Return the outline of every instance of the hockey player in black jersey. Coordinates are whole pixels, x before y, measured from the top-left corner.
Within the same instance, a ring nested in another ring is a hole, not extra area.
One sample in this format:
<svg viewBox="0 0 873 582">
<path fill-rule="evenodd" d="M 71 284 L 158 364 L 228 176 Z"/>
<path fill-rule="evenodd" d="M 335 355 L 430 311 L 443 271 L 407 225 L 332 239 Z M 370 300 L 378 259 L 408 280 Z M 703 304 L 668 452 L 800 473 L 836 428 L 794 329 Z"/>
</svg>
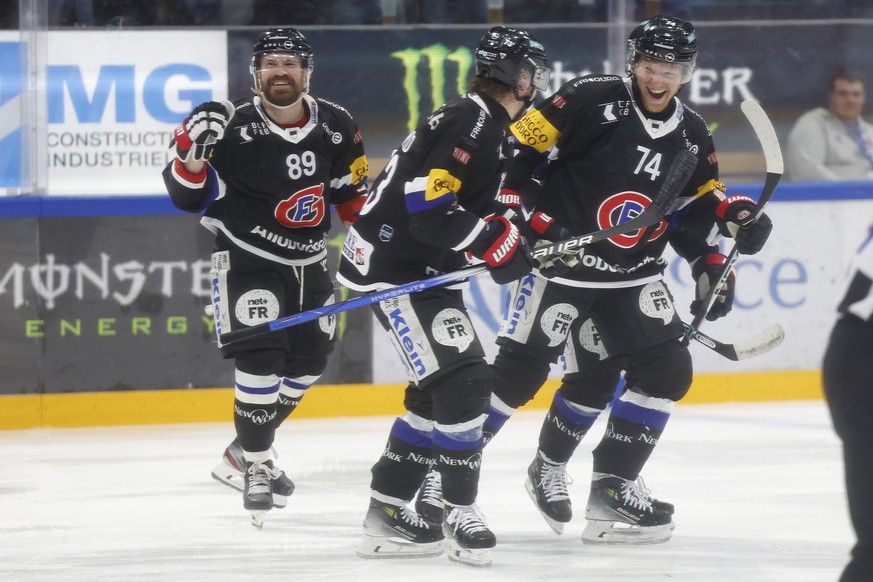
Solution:
<svg viewBox="0 0 873 582">
<path fill-rule="evenodd" d="M 839 317 L 832 329 L 822 365 L 822 375 L 826 398 L 835 430 L 842 442 L 847 497 L 850 517 L 857 539 L 850 558 L 838 582 L 859 582 L 873 580 L 873 503 L 870 492 L 873 487 L 873 424 L 869 421 L 873 407 L 873 369 L 870 365 L 870 359 L 873 354 L 873 227 L 857 252 L 843 296 L 837 308 Z"/>
<path fill-rule="evenodd" d="M 322 375 L 335 341 L 335 318 L 331 316 L 279 332 L 222 346 L 220 334 L 334 302 L 333 286 L 326 262 L 326 241 L 333 204 L 344 223 L 352 223 L 365 199 L 368 166 L 361 136 L 351 115 L 339 105 L 307 94 L 313 68 L 313 50 L 301 33 L 293 28 L 273 28 L 259 35 L 250 63 L 255 95 L 232 103 L 211 101 L 197 106 L 175 131 L 172 145 L 177 157 L 163 171 L 164 180 L 173 203 L 182 210 L 204 214 L 200 222 L 216 235 L 212 260 L 212 300 L 215 325 L 222 356 L 235 361 L 235 392 L 233 414 L 237 437 L 225 451 L 222 462 L 213 471 L 213 477 L 244 491 L 244 507 L 252 511 L 254 523 L 259 525 L 266 510 L 285 506 L 295 486 L 273 462 L 271 452 L 276 427 L 292 413 L 307 389 Z"/>
<path fill-rule="evenodd" d="M 665 264 L 662 254 L 670 238 L 680 239 L 696 279 L 698 298 L 703 298 L 727 259 L 712 246 L 721 236 L 733 236 L 741 253 L 759 252 L 773 227 L 766 214 L 754 221 L 755 203 L 746 196 L 725 196 L 712 139 L 704 120 L 676 97 L 693 73 L 698 49 L 693 25 L 678 19 L 658 16 L 642 22 L 628 37 L 627 76 L 593 75 L 571 80 L 510 127 L 520 150 L 509 167 L 504 189 L 517 191 L 547 159 L 541 188 L 525 197 L 524 204 L 557 219 L 562 229 L 576 235 L 608 228 L 638 214 L 651 203 L 678 151 L 687 150 L 698 156 L 697 168 L 666 218 L 656 226 L 595 243 L 567 261 L 560 261 L 518 281 L 498 341 L 500 348 L 493 365 L 497 379 L 485 431 L 494 434 L 513 411 L 531 399 L 547 378 L 550 366 L 564 351 L 570 332 L 580 371 L 567 376 L 544 422 L 537 454 L 528 471 L 528 490 L 556 532 L 572 517 L 564 470 L 573 450 L 611 399 L 619 373 L 626 369 L 626 389 L 611 408 L 606 433 L 594 451 L 593 474 L 582 541 L 593 543 L 656 543 L 671 537 L 673 505 L 653 500 L 638 477 L 664 430 L 674 404 L 686 394 L 692 381 L 692 361 L 686 345 L 680 341 L 684 330 L 662 276 Z M 734 282 L 732 276 L 719 293 L 719 302 L 707 317 L 712 320 L 729 312 Z M 702 308 L 699 299 L 692 304 L 692 313 Z"/>
<path fill-rule="evenodd" d="M 549 71 L 543 46 L 526 31 L 497 26 L 488 31 L 476 48 L 476 75 L 466 94 L 440 107 L 417 127 L 393 154 L 374 185 L 355 225 L 350 229 L 343 248 L 338 281 L 357 291 L 377 290 L 461 268 L 468 262 L 467 253 L 485 262 L 494 281 L 505 284 L 529 273 L 533 267 L 522 237 L 497 198 L 505 160 L 512 155 L 507 128 L 548 84 Z M 451 559 L 486 566 L 496 541 L 476 503 L 481 460 L 482 430 L 494 378 L 464 305 L 460 287 L 428 289 L 381 302 L 372 309 L 404 360 L 410 379 L 405 398 L 406 413 L 394 421 L 382 458 L 372 467 L 371 497 L 358 554 L 364 557 L 418 556 L 442 553 L 444 531 Z M 446 509 L 441 525 L 428 523 L 407 507 L 432 463 L 441 476 Z"/>
</svg>

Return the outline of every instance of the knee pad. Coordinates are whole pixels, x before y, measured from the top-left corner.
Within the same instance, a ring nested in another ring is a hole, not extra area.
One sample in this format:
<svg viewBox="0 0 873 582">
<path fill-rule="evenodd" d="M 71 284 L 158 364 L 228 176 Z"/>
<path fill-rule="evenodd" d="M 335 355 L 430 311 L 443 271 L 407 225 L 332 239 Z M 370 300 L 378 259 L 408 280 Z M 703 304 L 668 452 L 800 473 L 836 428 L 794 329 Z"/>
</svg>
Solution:
<svg viewBox="0 0 873 582">
<path fill-rule="evenodd" d="M 691 386 L 693 371 L 691 356 L 686 345 L 678 341 L 669 341 L 651 347 L 629 358 L 627 366 L 626 379 L 628 387 L 633 387 L 649 396 L 678 401 L 686 395 Z"/>
<path fill-rule="evenodd" d="M 295 378 L 314 377 L 313 382 L 322 375 L 327 367 L 328 359 L 326 354 L 302 356 L 297 355 L 289 351 L 285 355 L 282 371 L 282 375 L 287 378 Z"/>
<path fill-rule="evenodd" d="M 560 395 L 568 401 L 572 403 L 600 410 L 605 409 L 613 397 L 621 377 L 623 362 L 611 362 L 607 361 L 594 366 L 586 367 L 583 371 L 565 375 L 559 390 Z"/>
<path fill-rule="evenodd" d="M 250 350 L 236 354 L 235 365 L 238 370 L 250 374 L 263 376 L 272 375 L 282 376 L 282 372 L 284 357 L 284 350 L 280 349 L 265 349 L 261 350 Z"/>
<path fill-rule="evenodd" d="M 465 423 L 482 416 L 483 421 L 489 405 L 493 383 L 493 372 L 483 359 L 451 370 L 428 384 L 425 389 L 430 393 L 433 409 L 433 420 L 443 425 L 451 425 Z"/>
<path fill-rule="evenodd" d="M 518 408 L 532 399 L 547 379 L 550 369 L 550 363 L 546 360 L 539 358 L 513 344 L 503 344 L 500 349 L 492 365 L 495 374 L 494 387 L 494 394 L 502 401 L 513 408 Z"/>
</svg>

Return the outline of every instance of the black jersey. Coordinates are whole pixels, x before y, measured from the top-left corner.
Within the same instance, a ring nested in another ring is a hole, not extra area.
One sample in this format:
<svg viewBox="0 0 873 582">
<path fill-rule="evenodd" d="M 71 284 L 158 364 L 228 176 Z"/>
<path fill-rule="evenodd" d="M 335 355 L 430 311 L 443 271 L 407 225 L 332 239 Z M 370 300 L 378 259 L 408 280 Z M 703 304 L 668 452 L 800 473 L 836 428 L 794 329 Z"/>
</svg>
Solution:
<svg viewBox="0 0 873 582">
<path fill-rule="evenodd" d="M 359 217 L 349 232 L 343 247 L 338 280 L 354 289 L 364 291 L 421 279 L 463 267 L 467 262 L 464 251 L 480 234 L 485 225 L 482 219 L 500 206 L 496 201 L 501 182 L 504 160 L 513 152 L 507 129 L 510 119 L 504 107 L 488 96 L 467 94 L 442 106 L 419 125 L 392 155 L 383 171 L 375 181 Z"/>
<path fill-rule="evenodd" d="M 165 183 L 177 206 L 196 211 L 207 208 L 201 222 L 214 233 L 220 234 L 238 247 L 266 259 L 285 264 L 304 265 L 324 259 L 326 255 L 326 235 L 330 228 L 330 204 L 340 204 L 361 195 L 366 185 L 368 167 L 361 136 L 350 114 L 342 107 L 326 100 L 303 95 L 309 118 L 302 126 L 286 128 L 276 124 L 264 113 L 258 97 L 237 101 L 235 113 L 207 166 L 207 179 L 201 184 L 192 184 L 176 171 L 172 162 L 164 171 Z"/>
<path fill-rule="evenodd" d="M 712 230 L 715 219 L 714 208 L 723 197 L 724 186 L 718 180 L 718 164 L 710 133 L 704 119 L 676 99 L 663 114 L 650 119 L 636 104 L 630 79 L 614 76 L 593 75 L 574 79 L 511 126 L 519 151 L 507 170 L 506 187 L 519 191 L 522 184 L 547 160 L 541 187 L 533 200 L 525 200 L 526 206 L 545 212 L 576 235 L 602 230 L 631 219 L 645 209 L 656 195 L 676 154 L 682 150 L 689 150 L 699 158 L 694 174 L 674 206 L 674 212 L 653 229 L 612 237 L 588 247 L 583 258 L 583 267 L 558 280 L 565 284 L 579 286 L 625 286 L 660 277 L 665 263 L 661 257 L 669 237 L 664 235 L 668 228 L 701 232 L 704 238 Z"/>
<path fill-rule="evenodd" d="M 869 324 L 873 324 L 873 227 L 871 227 L 867 238 L 859 249 L 853 261 L 850 277 L 837 311 L 842 315 L 853 316 Z"/>
</svg>

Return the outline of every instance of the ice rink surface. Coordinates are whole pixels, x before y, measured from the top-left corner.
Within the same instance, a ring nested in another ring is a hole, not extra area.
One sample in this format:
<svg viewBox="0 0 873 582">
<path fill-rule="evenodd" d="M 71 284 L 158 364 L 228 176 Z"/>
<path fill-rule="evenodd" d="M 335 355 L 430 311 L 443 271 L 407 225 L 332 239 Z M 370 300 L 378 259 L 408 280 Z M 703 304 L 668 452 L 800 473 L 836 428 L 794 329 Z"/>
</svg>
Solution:
<svg viewBox="0 0 873 582">
<path fill-rule="evenodd" d="M 454 563 L 444 556 L 411 560 L 364 560 L 354 555 L 368 499 L 369 469 L 382 451 L 391 417 L 288 421 L 278 432 L 279 462 L 298 486 L 287 508 L 270 511 L 262 531 L 250 525 L 239 493 L 211 479 L 210 470 L 233 435 L 230 423 L 104 428 L 0 431 L 0 448 L 4 469 L 0 477 L 0 579 L 20 581 L 169 580 L 175 581 L 326 580 L 417 582 L 468 580 L 526 580 L 739 582 L 760 581 L 820 582 L 837 580 L 854 539 L 846 512 L 839 444 L 822 401 L 755 404 L 679 405 L 643 476 L 656 497 L 676 504 L 674 539 L 664 544 L 643 546 L 591 546 L 580 543 L 591 468 L 591 452 L 604 428 L 602 420 L 592 429 L 568 467 L 576 516 L 560 537 L 551 532 L 527 496 L 523 484 L 544 411 L 519 412 L 485 451 L 479 501 L 498 540 L 491 567 L 480 569 Z"/>
</svg>

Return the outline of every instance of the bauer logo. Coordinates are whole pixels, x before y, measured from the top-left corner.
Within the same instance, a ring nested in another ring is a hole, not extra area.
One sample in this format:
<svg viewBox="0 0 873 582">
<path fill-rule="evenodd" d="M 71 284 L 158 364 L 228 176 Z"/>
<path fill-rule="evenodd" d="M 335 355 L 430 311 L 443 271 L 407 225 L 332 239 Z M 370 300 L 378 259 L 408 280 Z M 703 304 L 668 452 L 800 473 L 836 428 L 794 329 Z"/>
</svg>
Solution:
<svg viewBox="0 0 873 582">
<path fill-rule="evenodd" d="M 468 48 L 462 47 L 451 50 L 440 42 L 421 48 L 408 48 L 391 53 L 392 57 L 398 59 L 404 68 L 403 87 L 408 103 L 408 121 L 407 126 L 410 131 L 414 130 L 422 116 L 426 116 L 448 100 L 464 93 L 469 74 L 473 64 L 473 54 Z"/>
<path fill-rule="evenodd" d="M 22 148 L 21 107 L 21 96 L 24 88 L 22 84 L 24 78 L 22 74 L 20 44 L 16 42 L 0 42 L 0 188 L 17 188 L 21 186 Z"/>
</svg>

